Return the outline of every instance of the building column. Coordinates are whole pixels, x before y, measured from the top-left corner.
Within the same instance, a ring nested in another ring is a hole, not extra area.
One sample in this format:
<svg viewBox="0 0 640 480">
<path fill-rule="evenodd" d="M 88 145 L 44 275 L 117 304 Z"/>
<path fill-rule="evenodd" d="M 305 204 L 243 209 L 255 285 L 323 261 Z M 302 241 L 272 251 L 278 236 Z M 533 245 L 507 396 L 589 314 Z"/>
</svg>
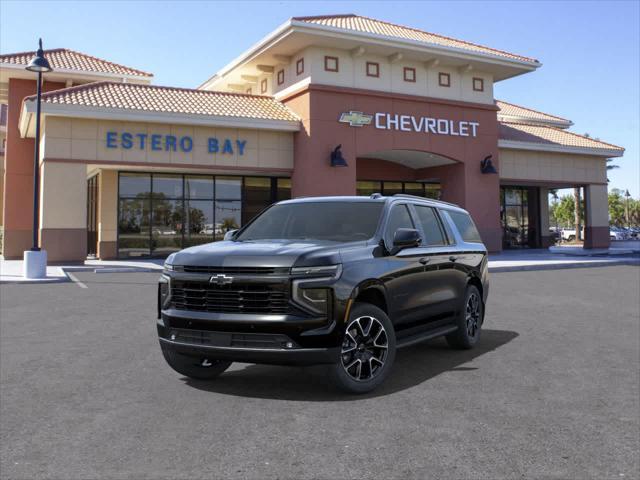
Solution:
<svg viewBox="0 0 640 480">
<path fill-rule="evenodd" d="M 117 248 L 118 196 L 118 172 L 114 170 L 102 170 L 99 175 L 98 186 L 98 250 L 97 255 L 101 260 L 117 258 Z"/>
<path fill-rule="evenodd" d="M 41 165 L 41 185 L 40 206 L 41 212 L 40 235 L 42 248 L 47 251 L 49 261 L 54 262 L 85 261 L 87 254 L 87 233 L 86 229 L 87 189 L 86 165 L 81 163 L 57 163 L 44 161 Z"/>
<path fill-rule="evenodd" d="M 553 245 L 553 238 L 549 229 L 550 228 L 549 221 L 549 188 L 539 187 L 539 213 L 540 235 L 541 248 L 547 248 Z"/>
<path fill-rule="evenodd" d="M 584 188 L 585 196 L 585 233 L 584 248 L 608 248 L 610 245 L 609 224 L 608 203 L 608 196 L 607 185 L 588 185 Z"/>
<path fill-rule="evenodd" d="M 309 196 L 356 195 L 356 164 L 355 129 L 347 127 L 333 119 L 329 121 L 324 119 L 318 111 L 322 109 L 319 100 L 315 99 L 314 103 L 316 112 L 312 122 L 312 112 L 311 97 L 309 91 L 285 101 L 287 107 L 293 110 L 301 119 L 301 130 L 294 135 L 294 169 L 292 173 L 292 197 Z M 330 162 L 330 156 L 333 149 L 338 145 L 342 146 L 341 151 L 348 164 L 348 167 L 331 167 Z"/>
<path fill-rule="evenodd" d="M 10 78 L 9 83 L 5 161 L 3 202 L 3 245 L 2 252 L 5 259 L 22 259 L 24 250 L 29 250 L 32 246 L 33 190 L 34 138 L 21 138 L 18 126 L 23 100 L 26 96 L 35 94 L 37 86 L 35 80 Z M 64 88 L 65 83 L 53 83 L 44 81 L 43 86 L 43 92 Z"/>
</svg>

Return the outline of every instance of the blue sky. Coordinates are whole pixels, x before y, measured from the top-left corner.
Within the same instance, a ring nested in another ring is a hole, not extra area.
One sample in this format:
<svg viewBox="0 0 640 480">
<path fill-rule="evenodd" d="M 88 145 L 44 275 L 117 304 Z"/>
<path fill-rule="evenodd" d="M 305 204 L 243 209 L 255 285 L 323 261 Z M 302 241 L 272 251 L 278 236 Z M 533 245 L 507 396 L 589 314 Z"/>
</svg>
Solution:
<svg viewBox="0 0 640 480">
<path fill-rule="evenodd" d="M 591 135 L 626 148 L 624 157 L 615 161 L 621 168 L 610 172 L 610 186 L 629 190 L 635 198 L 640 196 L 640 1 L 579 2 L 436 1 L 432 2 L 331 2 L 278 1 L 234 2 L 153 1 L 135 2 L 116 1 L 66 2 L 59 1 L 37 2 L 0 0 L 0 52 L 7 53 L 34 49 L 39 35 L 43 37 L 45 48 L 66 47 L 155 73 L 155 84 L 195 87 L 236 56 L 292 16 L 340 13 L 355 13 L 438 33 L 537 58 L 544 65 L 536 72 L 496 84 L 496 97 L 571 119 L 575 124 L 572 131 Z"/>
</svg>

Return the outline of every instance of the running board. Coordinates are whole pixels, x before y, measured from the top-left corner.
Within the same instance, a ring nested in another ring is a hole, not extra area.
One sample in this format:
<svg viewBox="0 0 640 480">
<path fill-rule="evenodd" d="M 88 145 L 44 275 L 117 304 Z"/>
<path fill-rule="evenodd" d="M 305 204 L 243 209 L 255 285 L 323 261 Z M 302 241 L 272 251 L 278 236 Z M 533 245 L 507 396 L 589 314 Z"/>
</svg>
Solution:
<svg viewBox="0 0 640 480">
<path fill-rule="evenodd" d="M 406 338 L 398 339 L 396 344 L 396 348 L 401 348 L 409 346 L 454 332 L 459 328 L 455 325 L 449 325 L 425 332 L 424 332 L 407 337 Z"/>
</svg>

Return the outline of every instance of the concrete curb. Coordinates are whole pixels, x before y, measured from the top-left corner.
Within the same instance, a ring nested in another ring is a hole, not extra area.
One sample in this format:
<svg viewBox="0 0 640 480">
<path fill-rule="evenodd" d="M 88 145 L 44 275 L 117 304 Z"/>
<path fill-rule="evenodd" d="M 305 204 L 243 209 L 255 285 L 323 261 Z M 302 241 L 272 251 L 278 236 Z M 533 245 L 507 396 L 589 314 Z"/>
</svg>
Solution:
<svg viewBox="0 0 640 480">
<path fill-rule="evenodd" d="M 602 261 L 598 261 L 574 263 L 556 263 L 548 264 L 526 265 L 501 266 L 493 267 L 489 266 L 489 272 L 493 273 L 528 271 L 557 270 L 583 268 L 590 268 L 625 265 L 640 266 L 640 259 L 626 259 L 624 260 Z"/>
</svg>

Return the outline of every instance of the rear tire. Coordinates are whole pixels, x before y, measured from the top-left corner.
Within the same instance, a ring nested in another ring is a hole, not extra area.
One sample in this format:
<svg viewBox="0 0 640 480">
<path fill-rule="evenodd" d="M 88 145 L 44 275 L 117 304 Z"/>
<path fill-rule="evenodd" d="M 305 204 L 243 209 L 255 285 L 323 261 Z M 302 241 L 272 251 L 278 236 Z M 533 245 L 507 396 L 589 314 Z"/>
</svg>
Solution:
<svg viewBox="0 0 640 480">
<path fill-rule="evenodd" d="M 361 394 L 369 392 L 378 387 L 387 377 L 395 360 L 396 346 L 395 332 L 392 323 L 384 311 L 373 305 L 366 303 L 355 303 L 352 308 L 341 346 L 341 353 L 337 363 L 329 367 L 329 373 L 335 385 L 340 389 L 348 393 Z"/>
<path fill-rule="evenodd" d="M 477 287 L 468 284 L 465 296 L 463 307 L 457 319 L 458 330 L 446 336 L 446 340 L 451 347 L 459 349 L 469 349 L 473 348 L 480 338 L 481 327 L 484 320 L 484 306 L 481 295 Z"/>
<path fill-rule="evenodd" d="M 200 380 L 210 380 L 215 378 L 228 369 L 232 362 L 210 359 L 205 357 L 191 356 L 184 355 L 168 349 L 163 348 L 162 352 L 165 359 L 171 368 L 177 372 L 189 378 Z"/>
</svg>

